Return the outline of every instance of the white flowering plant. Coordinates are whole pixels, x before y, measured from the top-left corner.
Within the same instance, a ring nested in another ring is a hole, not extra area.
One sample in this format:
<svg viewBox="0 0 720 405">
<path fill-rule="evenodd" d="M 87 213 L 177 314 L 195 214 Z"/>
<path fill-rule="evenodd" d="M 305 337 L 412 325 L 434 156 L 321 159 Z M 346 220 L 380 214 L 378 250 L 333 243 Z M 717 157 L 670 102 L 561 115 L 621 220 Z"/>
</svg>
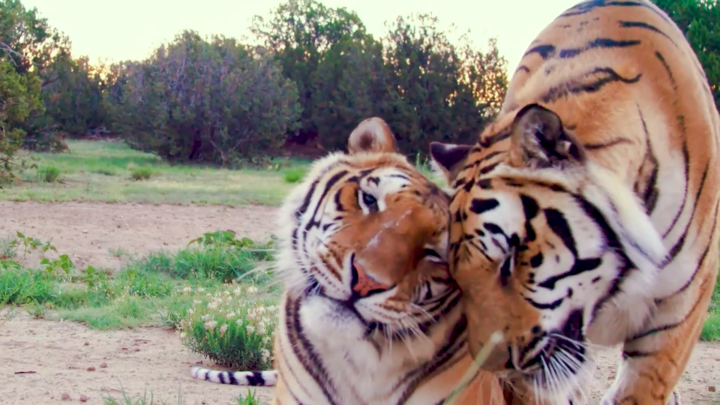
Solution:
<svg viewBox="0 0 720 405">
<path fill-rule="evenodd" d="M 183 342 L 191 351 L 201 354 L 218 364 L 237 370 L 255 370 L 268 369 L 272 367 L 273 336 L 277 320 L 277 307 L 270 304 L 271 298 L 262 298 L 259 294 L 258 288 L 254 286 L 230 285 L 212 294 L 206 292 L 201 288 L 194 290 L 189 287 L 182 289 L 183 294 L 196 294 L 193 304 L 188 310 L 185 317 L 180 321 L 178 331 Z"/>
</svg>

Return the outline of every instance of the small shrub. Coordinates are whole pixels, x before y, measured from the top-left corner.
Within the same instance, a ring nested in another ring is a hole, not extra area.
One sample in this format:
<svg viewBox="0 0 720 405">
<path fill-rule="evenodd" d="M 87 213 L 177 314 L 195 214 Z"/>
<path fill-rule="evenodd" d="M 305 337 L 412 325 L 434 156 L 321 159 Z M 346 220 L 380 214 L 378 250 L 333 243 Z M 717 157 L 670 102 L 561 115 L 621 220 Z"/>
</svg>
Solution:
<svg viewBox="0 0 720 405">
<path fill-rule="evenodd" d="M 15 262 L 9 261 L 0 261 L 0 307 L 9 304 L 15 304 L 19 305 L 33 303 L 44 303 L 50 301 L 53 297 L 56 290 L 57 282 L 52 276 L 46 272 L 26 269 Z"/>
<path fill-rule="evenodd" d="M 187 316 L 180 322 L 179 329 L 181 340 L 193 352 L 201 354 L 218 364 L 238 370 L 246 370 L 269 369 L 272 364 L 272 341 L 275 328 L 277 307 L 267 305 L 257 298 L 258 289 L 252 286 L 246 287 L 236 286 L 233 290 L 228 287 L 213 294 L 202 295 L 202 289 L 195 290 L 196 298 L 194 304 L 187 312 Z M 184 294 L 193 294 L 192 288 L 188 287 L 184 290 Z"/>
<path fill-rule="evenodd" d="M 285 182 L 291 184 L 296 183 L 302 180 L 305 175 L 305 170 L 301 168 L 292 168 L 294 169 L 289 169 L 284 172 L 284 178 Z"/>
<path fill-rule="evenodd" d="M 234 233 L 229 231 L 220 231 L 206 234 L 189 242 L 187 246 L 198 245 L 187 249 L 181 250 L 174 254 L 170 254 L 166 252 L 155 252 L 132 264 L 147 273 L 163 273 L 175 278 L 220 280 L 227 283 L 242 277 L 249 276 L 248 280 L 262 284 L 270 279 L 270 267 L 272 263 L 274 239 L 263 244 L 259 244 L 248 238 L 236 239 Z"/>
<path fill-rule="evenodd" d="M 255 390 L 248 390 L 246 397 L 241 394 L 238 398 L 238 405 L 260 405 L 260 402 L 256 395 Z"/>
<path fill-rule="evenodd" d="M 147 180 L 151 178 L 152 176 L 152 171 L 150 168 L 146 167 L 136 167 L 132 169 L 131 170 L 131 175 L 132 179 L 136 181 Z"/>
<path fill-rule="evenodd" d="M 11 259 L 15 258 L 17 254 L 17 241 L 15 238 L 8 237 L 0 239 L 0 260 L 4 260 Z"/>
<path fill-rule="evenodd" d="M 43 180 L 48 183 L 53 183 L 57 181 L 60 175 L 60 171 L 57 167 L 53 166 L 47 166 L 43 171 Z"/>
</svg>

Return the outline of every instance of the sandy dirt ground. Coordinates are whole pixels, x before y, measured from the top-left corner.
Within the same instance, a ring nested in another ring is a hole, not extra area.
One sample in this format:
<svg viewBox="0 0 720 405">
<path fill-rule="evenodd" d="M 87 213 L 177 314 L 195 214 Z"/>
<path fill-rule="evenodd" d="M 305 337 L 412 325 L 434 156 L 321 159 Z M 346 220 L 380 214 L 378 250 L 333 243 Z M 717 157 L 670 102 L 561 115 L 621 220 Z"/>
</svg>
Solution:
<svg viewBox="0 0 720 405">
<path fill-rule="evenodd" d="M 89 264 L 96 268 L 118 268 L 124 258 L 112 254 L 110 250 L 121 250 L 140 256 L 159 250 L 175 251 L 186 246 L 189 241 L 207 232 L 222 230 L 231 230 L 242 236 L 263 240 L 269 238 L 275 219 L 276 207 L 252 206 L 233 208 L 221 206 L 198 206 L 80 203 L 53 203 L 50 210 L 47 203 L 27 202 L 10 202 L 0 201 L 0 238 L 14 236 L 18 230 L 26 236 L 38 238 L 43 242 L 51 241 L 59 253 L 66 253 L 80 269 Z"/>
<path fill-rule="evenodd" d="M 69 395 L 69 402 L 103 403 L 104 398 L 122 399 L 122 390 L 131 397 L 147 393 L 163 403 L 176 404 L 179 394 L 185 404 L 232 404 L 245 389 L 241 387 L 225 386 L 192 379 L 189 375 L 190 366 L 199 362 L 209 363 L 200 356 L 187 352 L 173 331 L 160 328 L 143 328 L 105 332 L 94 331 L 76 323 L 31 319 L 24 310 L 10 311 L 4 309 L 0 316 L 0 404 L 51 404 L 63 402 L 63 394 Z M 174 250 L 184 247 L 189 240 L 207 232 L 225 229 L 257 239 L 268 238 L 277 209 L 265 207 L 239 207 L 117 205 L 81 203 L 52 204 L 52 210 L 45 204 L 29 202 L 0 202 L 0 237 L 10 236 L 19 231 L 42 240 L 51 240 L 60 252 L 66 253 L 79 265 L 91 264 L 96 267 L 119 267 L 120 260 L 107 251 L 111 249 L 121 249 L 140 255 L 161 249 Z M 720 344 L 699 343 L 680 384 L 684 403 L 720 405 Z M 603 390 L 611 383 L 619 353 L 616 349 L 599 353 L 597 379 L 591 391 L 590 403 L 598 404 Z M 272 395 L 272 388 L 261 388 L 256 391 L 262 402 L 267 403 Z"/>
</svg>

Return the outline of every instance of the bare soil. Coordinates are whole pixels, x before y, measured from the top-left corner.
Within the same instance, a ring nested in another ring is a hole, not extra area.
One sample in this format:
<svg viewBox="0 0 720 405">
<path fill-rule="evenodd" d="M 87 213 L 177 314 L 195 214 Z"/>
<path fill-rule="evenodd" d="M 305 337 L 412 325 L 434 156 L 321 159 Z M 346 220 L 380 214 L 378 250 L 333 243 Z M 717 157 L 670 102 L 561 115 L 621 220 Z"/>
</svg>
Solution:
<svg viewBox="0 0 720 405">
<path fill-rule="evenodd" d="M 225 386 L 192 379 L 189 375 L 190 366 L 204 360 L 201 356 L 190 353 L 182 346 L 175 332 L 161 328 L 143 328 L 102 332 L 88 329 L 81 324 L 33 319 L 22 310 L 9 312 L 6 308 L 0 315 L 0 401 L 4 404 L 54 404 L 62 401 L 63 394 L 67 394 L 72 402 L 103 403 L 103 398 L 112 397 L 122 403 L 122 391 L 132 398 L 145 393 L 162 403 L 176 403 L 179 395 L 185 404 L 236 404 L 238 394 L 246 392 L 243 387 Z M 231 208 L 214 206 L 161 206 L 90 203 L 60 203 L 46 204 L 31 202 L 0 202 L 0 238 L 14 235 L 17 230 L 42 240 L 51 240 L 60 252 L 67 253 L 76 264 L 115 268 L 122 263 L 110 250 L 120 249 L 140 255 L 163 249 L 174 250 L 184 247 L 188 241 L 205 233 L 227 228 L 241 235 L 262 240 L 271 234 L 277 209 L 257 206 Z M 720 344 L 700 342 L 697 346 L 679 386 L 685 404 L 720 404 Z M 599 353 L 597 379 L 591 391 L 590 403 L 598 403 L 602 393 L 611 383 L 619 356 L 618 350 L 612 349 Z M 267 403 L 272 395 L 272 388 L 256 389 L 262 402 Z"/>
</svg>

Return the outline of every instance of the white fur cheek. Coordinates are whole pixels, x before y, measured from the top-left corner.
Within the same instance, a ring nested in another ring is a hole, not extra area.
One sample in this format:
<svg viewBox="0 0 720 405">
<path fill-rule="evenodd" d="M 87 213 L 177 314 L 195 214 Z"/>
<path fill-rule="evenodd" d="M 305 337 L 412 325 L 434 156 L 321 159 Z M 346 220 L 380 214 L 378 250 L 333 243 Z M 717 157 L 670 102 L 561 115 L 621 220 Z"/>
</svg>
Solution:
<svg viewBox="0 0 720 405">
<path fill-rule="evenodd" d="M 365 327 L 358 319 L 335 303 L 323 297 L 315 296 L 308 298 L 303 302 L 299 312 L 301 322 L 309 339 L 314 342 L 317 347 L 336 352 L 353 346 L 364 339 Z"/>
</svg>

